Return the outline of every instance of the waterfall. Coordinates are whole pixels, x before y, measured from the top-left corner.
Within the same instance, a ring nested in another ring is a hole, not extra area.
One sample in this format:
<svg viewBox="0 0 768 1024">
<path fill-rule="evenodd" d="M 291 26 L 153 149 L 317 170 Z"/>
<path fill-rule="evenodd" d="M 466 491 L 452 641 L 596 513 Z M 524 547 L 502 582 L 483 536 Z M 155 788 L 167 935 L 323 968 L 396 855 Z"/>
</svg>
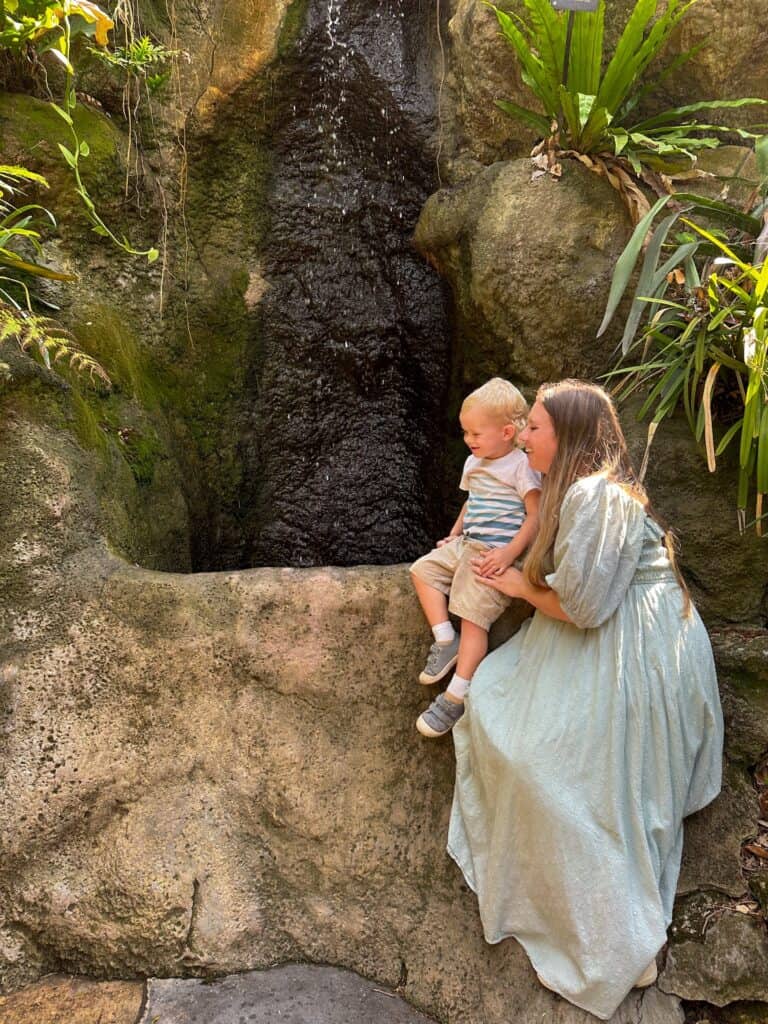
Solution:
<svg viewBox="0 0 768 1024">
<path fill-rule="evenodd" d="M 449 340 L 441 284 L 412 248 L 409 239 L 423 202 L 434 186 L 431 138 L 435 125 L 434 86 L 427 56 L 431 44 L 428 14 L 420 4 L 398 0 L 315 0 L 309 4 L 305 27 L 277 82 L 269 145 L 274 155 L 268 201 L 271 219 L 262 260 L 268 285 L 250 371 L 253 446 L 247 454 L 243 505 L 250 509 L 244 565 L 389 563 L 409 559 L 431 544 L 438 519 L 439 470 L 449 369 Z"/>
</svg>

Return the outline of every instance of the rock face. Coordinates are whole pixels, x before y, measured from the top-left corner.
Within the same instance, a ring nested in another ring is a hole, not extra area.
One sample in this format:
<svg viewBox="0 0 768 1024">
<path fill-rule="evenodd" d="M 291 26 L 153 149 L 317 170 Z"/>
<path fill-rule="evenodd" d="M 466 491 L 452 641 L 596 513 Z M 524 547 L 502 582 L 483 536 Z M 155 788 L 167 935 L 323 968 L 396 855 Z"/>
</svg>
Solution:
<svg viewBox="0 0 768 1024">
<path fill-rule="evenodd" d="M 439 500 L 444 412 L 450 365 L 450 339 L 440 282 L 411 246 L 411 230 L 436 175 L 429 144 L 434 122 L 434 88 L 428 60 L 430 19 L 425 10 L 403 0 L 379 3 L 327 0 L 310 4 L 295 47 L 275 72 L 275 96 L 267 115 L 263 144 L 271 157 L 270 178 L 263 201 L 270 214 L 260 247 L 264 284 L 257 327 L 248 349 L 244 403 L 248 410 L 243 444 L 244 565 L 379 564 L 411 559 L 440 535 Z"/>
<path fill-rule="evenodd" d="M 404 567 L 341 569 L 259 569 L 236 573 L 185 575 L 147 571 L 120 561 L 101 541 L 111 507 L 98 499 L 99 459 L 80 450 L 66 429 L 67 395 L 52 406 L 40 391 L 32 425 L 19 395 L 6 401 L 3 418 L 0 565 L 3 577 L 0 726 L 3 785 L 0 800 L 0 980 L 10 990 L 54 969 L 114 977 L 221 974 L 293 960 L 337 963 L 395 988 L 415 1005 L 455 1024 L 499 1024 L 512 1020 L 587 1024 L 587 1016 L 539 987 L 521 949 L 512 941 L 489 948 L 482 940 L 474 897 L 443 853 L 454 768 L 450 742 L 425 744 L 412 727 L 428 696 L 414 682 L 429 639 Z M 677 996 L 653 991 L 628 997 L 614 1024 L 681 1021 Z M 747 685 L 738 695 L 735 773 L 754 761 L 760 726 Z M 690 849 L 685 876 L 693 889 L 710 881 L 708 827 L 719 803 L 701 816 L 700 843 Z M 741 833 L 715 834 L 724 870 L 735 876 Z M 753 645 L 732 657 L 735 673 L 747 657 L 763 673 L 766 654 Z"/>
<path fill-rule="evenodd" d="M 144 1000 L 144 984 L 136 982 L 95 982 L 84 979 L 53 976 L 23 992 L 0 997 L 0 1021 L 9 1024 L 91 1024 L 94 1020 L 104 1024 L 137 1024 Z"/>
<path fill-rule="evenodd" d="M 574 162 L 564 162 L 562 181 L 530 178 L 530 163 L 526 158 L 493 164 L 461 183 L 432 195 L 425 206 L 415 232 L 415 242 L 451 285 L 455 303 L 457 356 L 453 387 L 462 394 L 494 374 L 507 376 L 533 393 L 540 382 L 574 376 L 598 380 L 615 362 L 616 329 L 620 330 L 620 315 L 602 340 L 595 338 L 604 310 L 615 262 L 629 237 L 628 219 L 614 191 L 601 179 Z M 683 562 L 702 613 L 710 621 L 765 623 L 767 558 L 765 545 L 751 533 L 739 537 L 735 517 L 735 469 L 723 459 L 715 476 L 707 474 L 704 460 L 683 420 L 664 421 L 656 437 L 647 479 L 653 502 L 679 533 Z M 622 418 L 638 465 L 642 458 L 647 427 L 634 418 L 635 405 L 622 410 Z"/>
<path fill-rule="evenodd" d="M 599 178 L 575 163 L 565 165 L 561 182 L 545 177 L 532 182 L 530 160 L 522 159 L 491 165 L 464 183 L 438 192 L 428 200 L 416 228 L 414 242 L 450 282 L 454 294 L 465 386 L 498 373 L 531 387 L 567 376 L 597 376 L 609 362 L 614 342 L 609 338 L 586 346 L 586 338 L 594 338 L 602 316 L 614 264 L 631 234 L 620 202 Z"/>
</svg>

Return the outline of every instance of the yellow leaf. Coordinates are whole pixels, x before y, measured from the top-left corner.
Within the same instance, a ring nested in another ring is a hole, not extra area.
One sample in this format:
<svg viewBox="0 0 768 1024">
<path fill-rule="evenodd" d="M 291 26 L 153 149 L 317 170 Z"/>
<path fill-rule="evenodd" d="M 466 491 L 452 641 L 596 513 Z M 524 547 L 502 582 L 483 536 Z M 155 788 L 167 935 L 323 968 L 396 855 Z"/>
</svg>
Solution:
<svg viewBox="0 0 768 1024">
<path fill-rule="evenodd" d="M 66 13 L 79 15 L 90 23 L 95 25 L 95 39 L 98 45 L 106 46 L 108 42 L 108 33 L 114 26 L 114 21 L 96 4 L 87 0 L 73 0 L 67 13 L 62 7 L 55 8 L 57 14 L 63 19 Z"/>
</svg>

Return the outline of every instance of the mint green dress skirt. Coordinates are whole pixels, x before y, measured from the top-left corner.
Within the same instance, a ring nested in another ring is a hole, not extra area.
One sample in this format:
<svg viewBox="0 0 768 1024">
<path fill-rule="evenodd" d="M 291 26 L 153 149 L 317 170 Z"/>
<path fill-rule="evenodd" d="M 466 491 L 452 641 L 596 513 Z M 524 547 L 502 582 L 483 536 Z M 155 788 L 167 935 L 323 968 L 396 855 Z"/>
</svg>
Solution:
<svg viewBox="0 0 768 1024">
<path fill-rule="evenodd" d="M 465 714 L 453 731 L 458 766 L 447 848 L 477 896 L 486 941 L 493 944 L 512 936 L 523 946 L 538 974 L 563 997 L 600 1018 L 608 1020 L 665 942 L 680 867 L 684 817 L 708 804 L 720 791 L 723 727 L 714 663 L 707 633 L 695 609 L 685 618 L 683 597 L 672 570 L 658 525 L 626 490 L 598 475 L 577 481 L 564 497 L 554 552 L 554 571 L 546 578 L 573 623 L 558 621 L 538 612 L 510 640 L 487 657 L 473 677 Z"/>
</svg>

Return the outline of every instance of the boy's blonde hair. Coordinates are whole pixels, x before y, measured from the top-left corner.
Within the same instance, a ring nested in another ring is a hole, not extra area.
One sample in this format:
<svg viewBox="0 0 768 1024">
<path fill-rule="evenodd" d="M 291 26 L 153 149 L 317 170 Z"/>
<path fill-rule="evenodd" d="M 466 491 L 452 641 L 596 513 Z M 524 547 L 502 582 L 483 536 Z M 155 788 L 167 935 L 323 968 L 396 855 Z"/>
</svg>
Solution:
<svg viewBox="0 0 768 1024">
<path fill-rule="evenodd" d="M 497 377 L 490 380 L 467 396 L 461 406 L 461 412 L 469 411 L 473 408 L 480 408 L 504 423 L 512 423 L 519 432 L 525 425 L 528 413 L 528 404 L 516 387 L 507 380 Z"/>
</svg>

